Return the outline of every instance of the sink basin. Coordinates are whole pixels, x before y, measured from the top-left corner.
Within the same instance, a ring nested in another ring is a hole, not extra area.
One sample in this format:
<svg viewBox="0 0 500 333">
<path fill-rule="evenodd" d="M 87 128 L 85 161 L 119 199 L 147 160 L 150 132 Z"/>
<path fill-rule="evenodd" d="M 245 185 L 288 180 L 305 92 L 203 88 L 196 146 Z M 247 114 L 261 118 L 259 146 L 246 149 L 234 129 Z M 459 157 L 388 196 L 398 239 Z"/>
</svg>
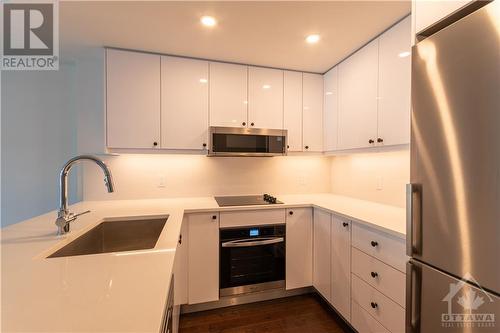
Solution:
<svg viewBox="0 0 500 333">
<path fill-rule="evenodd" d="M 50 258 L 73 256 L 104 253 L 150 249 L 154 248 L 159 237 L 169 216 L 161 218 L 134 220 L 106 221 L 101 223 L 60 249 L 48 256 Z"/>
</svg>

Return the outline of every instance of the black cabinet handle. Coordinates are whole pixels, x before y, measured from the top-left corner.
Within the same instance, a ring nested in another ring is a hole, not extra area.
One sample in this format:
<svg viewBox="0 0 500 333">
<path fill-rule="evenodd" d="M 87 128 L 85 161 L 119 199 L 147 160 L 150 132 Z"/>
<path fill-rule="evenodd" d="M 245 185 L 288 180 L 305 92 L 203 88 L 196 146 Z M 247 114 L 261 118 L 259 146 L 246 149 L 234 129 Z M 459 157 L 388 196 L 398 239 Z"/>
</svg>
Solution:
<svg viewBox="0 0 500 333">
<path fill-rule="evenodd" d="M 375 143 L 374 142 L 374 140 L 372 139 L 370 139 L 368 140 L 369 144 Z"/>
<path fill-rule="evenodd" d="M 289 211 L 289 215 L 293 215 L 294 214 L 293 211 Z"/>
<path fill-rule="evenodd" d="M 288 144 L 287 147 L 288 150 L 290 148 Z"/>
<path fill-rule="evenodd" d="M 371 241 L 371 246 L 374 247 L 378 246 L 378 242 L 374 241 Z"/>
<path fill-rule="evenodd" d="M 309 145 L 308 147 L 306 144 L 305 149 L 309 149 Z"/>
<path fill-rule="evenodd" d="M 375 302 L 371 302 L 370 304 L 373 309 L 377 308 L 378 306 L 379 305 Z"/>
<path fill-rule="evenodd" d="M 253 126 L 254 126 L 254 125 L 253 121 L 250 125 Z"/>
<path fill-rule="evenodd" d="M 383 139 L 382 138 L 378 138 L 377 141 L 378 143 L 382 143 L 383 141 Z"/>
<path fill-rule="evenodd" d="M 205 143 L 202 144 L 203 147 L 207 147 L 207 144 Z"/>
<path fill-rule="evenodd" d="M 342 224 L 345 228 L 346 227 L 349 225 L 347 222 L 343 222 Z"/>
<path fill-rule="evenodd" d="M 179 237 L 178 243 L 181 244 L 182 244 L 182 234 L 180 234 Z"/>
<path fill-rule="evenodd" d="M 245 126 L 246 126 L 246 122 L 242 122 L 242 125 Z"/>
<path fill-rule="evenodd" d="M 378 273 L 377 272 L 373 272 L 372 270 L 371 274 L 372 278 L 374 278 L 378 277 Z"/>
<path fill-rule="evenodd" d="M 214 214 L 212 217 L 213 220 L 216 220 L 217 218 L 216 214 L 215 216 Z"/>
<path fill-rule="evenodd" d="M 154 141 L 156 142 L 153 142 L 153 146 L 156 146 L 154 147 L 158 146 L 158 142 Z"/>
</svg>

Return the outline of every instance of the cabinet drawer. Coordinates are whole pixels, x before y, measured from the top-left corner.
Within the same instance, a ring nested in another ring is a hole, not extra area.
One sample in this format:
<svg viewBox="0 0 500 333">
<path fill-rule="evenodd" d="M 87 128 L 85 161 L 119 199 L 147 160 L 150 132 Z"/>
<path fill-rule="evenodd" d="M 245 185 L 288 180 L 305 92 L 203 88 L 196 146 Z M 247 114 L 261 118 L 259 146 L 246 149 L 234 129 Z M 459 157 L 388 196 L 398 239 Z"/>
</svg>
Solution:
<svg viewBox="0 0 500 333">
<path fill-rule="evenodd" d="M 356 302 L 352 302 L 352 312 L 351 319 L 352 317 L 351 323 L 354 328 L 360 333 L 389 333 L 389 331 L 374 318 L 358 304 Z"/>
<path fill-rule="evenodd" d="M 405 310 L 395 302 L 390 299 L 353 274 L 352 275 L 352 299 L 356 302 L 372 316 L 391 332 L 397 333 L 405 331 Z"/>
<path fill-rule="evenodd" d="M 285 224 L 285 209 L 267 209 L 265 210 L 239 211 L 220 212 L 220 227 L 225 228 L 245 226 L 261 225 L 280 224 Z"/>
<path fill-rule="evenodd" d="M 355 248 L 352 248 L 352 272 L 376 289 L 403 307 L 405 307 L 405 274 L 382 262 L 366 254 Z"/>
<path fill-rule="evenodd" d="M 406 255 L 405 240 L 396 237 L 379 231 L 356 224 L 354 224 L 352 231 L 352 245 L 362 251 L 380 260 L 389 265 L 394 267 L 402 272 L 405 272 L 407 259 Z"/>
</svg>

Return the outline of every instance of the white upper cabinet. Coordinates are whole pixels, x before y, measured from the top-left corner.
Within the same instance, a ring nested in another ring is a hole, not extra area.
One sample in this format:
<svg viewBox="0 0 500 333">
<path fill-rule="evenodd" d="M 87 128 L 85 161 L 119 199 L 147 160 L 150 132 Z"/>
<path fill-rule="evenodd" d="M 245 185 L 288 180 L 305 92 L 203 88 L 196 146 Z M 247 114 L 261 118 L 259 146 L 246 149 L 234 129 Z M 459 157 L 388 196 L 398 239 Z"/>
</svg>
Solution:
<svg viewBox="0 0 500 333">
<path fill-rule="evenodd" d="M 411 19 L 408 17 L 403 20 L 380 36 L 379 41 L 379 54 L 378 121 L 378 126 L 377 145 L 409 144 L 410 128 L 411 59 Z"/>
<path fill-rule="evenodd" d="M 324 151 L 332 151 L 337 149 L 338 117 L 338 67 L 334 67 L 324 75 L 324 99 L 323 122 L 324 132 L 323 130 L 324 138 Z"/>
<path fill-rule="evenodd" d="M 284 71 L 284 127 L 288 132 L 288 151 L 303 151 L 302 136 L 302 73 L 293 71 Z"/>
<path fill-rule="evenodd" d="M 283 129 L 283 71 L 281 70 L 257 67 L 249 67 L 248 70 L 248 127 L 272 129 Z"/>
<path fill-rule="evenodd" d="M 425 1 L 417 0 L 413 0 L 414 4 L 413 8 L 414 10 L 411 14 L 415 16 L 415 32 L 418 33 L 441 20 L 472 1 L 473 0 L 463 0 L 459 1 L 453 0 L 449 0 L 445 1 L 441 0 Z"/>
<path fill-rule="evenodd" d="M 160 139 L 160 56 L 143 53 L 106 49 L 106 139 L 108 148 L 152 148 L 159 147 Z"/>
<path fill-rule="evenodd" d="M 374 144 L 377 133 L 377 98 L 378 62 L 378 39 L 376 39 L 339 64 L 339 100 L 338 147 L 342 149 L 363 148 Z"/>
<path fill-rule="evenodd" d="M 208 79 L 208 61 L 203 61 L 176 57 L 162 56 L 161 61 L 161 147 L 169 149 L 204 149 L 207 143 L 208 115 L 208 88 L 209 84 Z"/>
<path fill-rule="evenodd" d="M 303 145 L 304 151 L 323 152 L 323 76 L 319 74 L 303 73 Z"/>
<path fill-rule="evenodd" d="M 230 64 L 226 63 L 210 62 L 209 66 L 210 68 L 210 126 L 246 127 L 247 123 L 247 107 L 248 103 L 247 90 L 247 77 L 248 67 L 243 65 Z"/>
</svg>

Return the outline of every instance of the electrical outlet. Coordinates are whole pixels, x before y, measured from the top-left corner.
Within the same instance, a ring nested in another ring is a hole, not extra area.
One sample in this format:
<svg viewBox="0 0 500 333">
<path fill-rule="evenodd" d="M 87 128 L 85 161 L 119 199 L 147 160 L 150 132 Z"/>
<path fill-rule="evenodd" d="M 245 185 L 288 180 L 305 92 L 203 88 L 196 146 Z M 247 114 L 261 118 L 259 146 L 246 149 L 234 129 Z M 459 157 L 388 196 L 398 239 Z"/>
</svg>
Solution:
<svg viewBox="0 0 500 333">
<path fill-rule="evenodd" d="M 383 190 L 383 177 L 379 176 L 378 175 L 376 182 L 377 183 L 376 186 L 376 190 L 380 191 Z"/>
<path fill-rule="evenodd" d="M 165 175 L 161 174 L 162 175 L 159 175 L 158 182 L 158 186 L 159 188 L 163 188 L 167 185 L 165 184 L 166 182 Z"/>
</svg>

